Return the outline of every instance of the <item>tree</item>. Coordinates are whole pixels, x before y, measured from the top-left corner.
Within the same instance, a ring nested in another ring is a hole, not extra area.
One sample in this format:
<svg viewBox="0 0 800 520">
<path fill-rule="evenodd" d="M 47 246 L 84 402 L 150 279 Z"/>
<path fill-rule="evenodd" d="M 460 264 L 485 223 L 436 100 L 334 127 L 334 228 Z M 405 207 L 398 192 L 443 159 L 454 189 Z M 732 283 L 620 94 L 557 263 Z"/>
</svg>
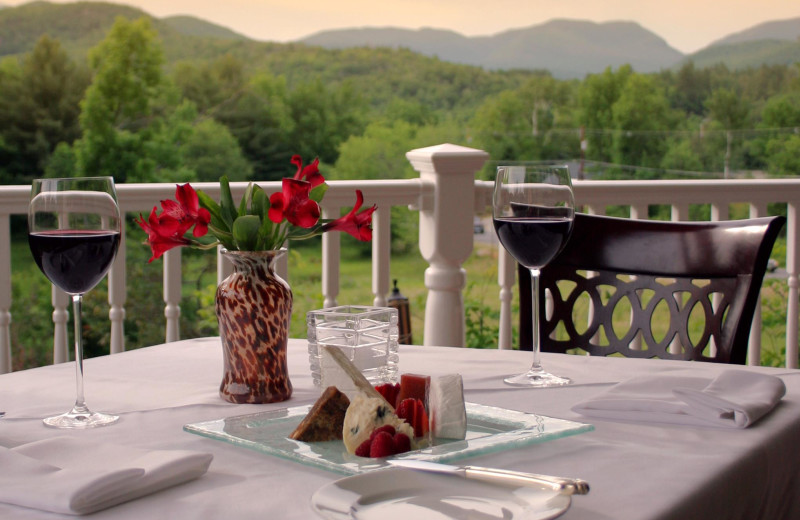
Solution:
<svg viewBox="0 0 800 520">
<path fill-rule="evenodd" d="M 289 172 L 293 144 L 290 139 L 295 127 L 288 101 L 288 91 L 285 78 L 262 73 L 254 76 L 239 95 L 233 101 L 222 104 L 214 112 L 215 119 L 227 127 L 238 142 L 244 155 L 252 166 L 252 180 L 263 181 L 279 180 Z"/>
<path fill-rule="evenodd" d="M 184 97 L 194 102 L 200 112 L 212 115 L 224 103 L 233 101 L 239 95 L 246 85 L 243 62 L 229 53 L 209 63 L 197 64 L 193 62 L 182 62 L 177 64 L 172 75 L 176 84 L 181 91 Z"/>
<path fill-rule="evenodd" d="M 533 154 L 532 137 L 531 113 L 526 107 L 521 97 L 515 91 L 504 91 L 498 95 L 490 98 L 482 105 L 478 109 L 470 125 L 477 146 L 486 151 L 496 160 L 530 160 L 535 158 Z"/>
<path fill-rule="evenodd" d="M 680 68 L 675 79 L 675 83 L 672 98 L 672 107 L 690 114 L 704 115 L 705 109 L 704 102 L 711 93 L 711 74 L 709 69 L 696 69 L 693 61 L 689 61 Z"/>
<path fill-rule="evenodd" d="M 319 157 L 322 162 L 333 163 L 338 158 L 340 144 L 353 135 L 359 134 L 363 131 L 362 114 L 364 110 L 362 101 L 350 83 L 346 83 L 338 88 L 328 88 L 319 80 L 302 83 L 289 93 L 288 102 L 294 126 L 288 140 L 294 147 L 294 153 L 298 153 L 304 157 Z"/>
<path fill-rule="evenodd" d="M 81 135 L 78 120 L 80 110 L 79 103 L 88 84 L 88 72 L 74 64 L 58 42 L 44 35 L 37 43 L 33 51 L 24 57 L 21 67 L 15 67 L 9 60 L 0 71 L 0 135 L 5 143 L 5 152 L 9 154 L 4 161 L 10 181 L 16 183 L 28 183 L 34 178 L 42 175 L 49 159 L 58 144 L 62 142 L 70 144 Z"/>
<path fill-rule="evenodd" d="M 163 112 L 171 100 L 175 104 L 174 94 L 170 100 L 169 86 L 164 80 L 161 69 L 164 59 L 157 35 L 146 17 L 132 23 L 119 17 L 104 40 L 89 52 L 90 64 L 95 74 L 93 83 L 87 91 L 80 119 L 83 136 L 76 151 L 78 170 L 86 175 L 112 175 L 120 182 L 131 181 L 147 182 L 165 179 L 155 177 L 154 161 L 146 155 L 156 127 L 162 123 Z"/>
<path fill-rule="evenodd" d="M 632 74 L 620 90 L 619 95 L 611 110 L 614 131 L 613 148 L 613 162 L 620 164 L 657 167 L 666 148 L 663 131 L 673 128 L 669 104 L 664 91 L 658 87 L 653 77 L 639 74 Z"/>
<path fill-rule="evenodd" d="M 747 122 L 750 110 L 750 103 L 731 89 L 721 88 L 714 91 L 705 103 L 712 119 L 718 123 L 726 132 L 726 144 L 723 170 L 726 179 L 730 175 L 734 141 L 733 130 L 743 128 Z"/>
<path fill-rule="evenodd" d="M 613 112 L 613 107 L 619 97 L 626 82 L 633 73 L 632 69 L 627 65 L 619 68 L 616 73 L 609 67 L 601 74 L 589 75 L 580 86 L 578 93 L 578 105 L 580 109 L 579 123 L 588 130 L 587 136 L 588 150 L 587 157 L 595 160 L 608 162 L 612 161 L 613 147 L 613 135 L 602 130 L 615 128 Z"/>
<path fill-rule="evenodd" d="M 193 131 L 181 148 L 182 157 L 184 165 L 195 172 L 197 180 L 203 182 L 217 182 L 222 175 L 226 175 L 231 182 L 250 180 L 252 173 L 252 166 L 244 157 L 237 141 L 225 126 L 212 119 L 205 119 L 200 121 L 194 126 Z"/>
</svg>

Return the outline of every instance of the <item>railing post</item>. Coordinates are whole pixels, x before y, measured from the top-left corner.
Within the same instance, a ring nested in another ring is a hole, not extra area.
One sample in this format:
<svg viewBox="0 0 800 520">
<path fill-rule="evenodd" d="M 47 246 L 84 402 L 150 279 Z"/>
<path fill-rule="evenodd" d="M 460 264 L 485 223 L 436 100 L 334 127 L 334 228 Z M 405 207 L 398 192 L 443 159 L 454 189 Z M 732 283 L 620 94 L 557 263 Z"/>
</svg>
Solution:
<svg viewBox="0 0 800 520">
<path fill-rule="evenodd" d="M 322 278 L 323 308 L 329 308 L 337 305 L 337 300 L 340 288 L 339 276 L 340 266 L 340 233 L 326 233 L 322 235 Z M 322 209 L 322 217 L 326 219 L 334 219 L 339 217 L 341 213 L 339 206 Z"/>
<path fill-rule="evenodd" d="M 758 366 L 761 364 L 761 351 L 762 347 L 761 343 L 762 325 L 762 308 L 761 299 L 759 296 L 756 306 L 752 322 L 748 346 L 748 350 L 747 365 Z M 755 218 L 767 216 L 767 203 L 761 203 L 755 204 L 750 203 L 750 217 Z"/>
<path fill-rule="evenodd" d="M 387 295 L 390 289 L 389 281 L 390 275 L 391 237 L 390 227 L 391 219 L 391 207 L 379 207 L 375 212 L 373 216 L 373 227 L 375 231 L 373 235 L 372 252 L 372 279 L 373 305 L 382 307 L 387 305 Z"/>
<path fill-rule="evenodd" d="M 12 302 L 11 265 L 11 249 L 10 218 L 8 214 L 0 216 L 0 264 L 2 271 L 0 274 L 0 374 L 11 372 L 12 368 L 11 363 L 11 337 L 10 333 L 11 315 L 10 310 Z"/>
<path fill-rule="evenodd" d="M 788 286 L 789 290 L 787 308 L 786 339 L 785 355 L 787 368 L 798 368 L 798 286 L 798 273 L 800 269 L 800 255 L 798 249 L 800 245 L 800 209 L 797 202 L 789 202 L 787 216 L 787 250 L 786 269 L 788 273 Z"/>
<path fill-rule="evenodd" d="M 436 146 L 409 151 L 406 156 L 424 183 L 433 183 L 434 189 L 431 204 L 425 204 L 420 209 L 419 247 L 422 256 L 429 264 L 424 277 L 428 293 L 425 314 L 423 345 L 428 346 L 465 346 L 465 317 L 463 291 L 466 284 L 466 272 L 461 266 L 473 250 L 474 176 L 490 156 L 484 151 L 450 144 Z"/>
<path fill-rule="evenodd" d="M 53 364 L 68 362 L 69 358 L 67 323 L 69 319 L 69 313 L 68 308 L 70 300 L 69 296 L 54 285 L 51 285 L 51 301 L 54 309 L 52 315 L 54 326 L 54 343 Z"/>
<path fill-rule="evenodd" d="M 164 312 L 166 320 L 166 329 L 165 342 L 172 342 L 180 340 L 180 330 L 179 325 L 182 276 L 181 267 L 181 248 L 174 248 L 163 255 L 163 297 L 166 305 Z"/>
<path fill-rule="evenodd" d="M 124 336 L 124 321 L 126 313 L 125 306 L 127 290 L 126 279 L 126 228 L 123 224 L 120 233 L 120 242 L 117 254 L 108 276 L 108 293 L 110 328 L 110 354 L 122 353 L 125 349 Z"/>
</svg>

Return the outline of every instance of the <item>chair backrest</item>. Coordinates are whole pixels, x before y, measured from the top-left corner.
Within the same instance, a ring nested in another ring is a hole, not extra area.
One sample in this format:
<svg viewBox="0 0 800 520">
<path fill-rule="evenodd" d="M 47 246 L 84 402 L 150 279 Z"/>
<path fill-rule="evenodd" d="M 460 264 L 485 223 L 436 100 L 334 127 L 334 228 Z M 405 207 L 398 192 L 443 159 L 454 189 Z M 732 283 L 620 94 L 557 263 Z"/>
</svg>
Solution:
<svg viewBox="0 0 800 520">
<path fill-rule="evenodd" d="M 542 352 L 563 352 L 577 348 L 596 356 L 618 353 L 628 357 L 652 357 L 744 364 L 752 321 L 772 247 L 785 220 L 783 216 L 719 222 L 669 222 L 627 219 L 576 214 L 572 236 L 562 252 L 540 272 L 540 327 Z M 520 344 L 522 349 L 531 349 L 530 272 L 520 266 Z M 653 313 L 664 314 L 664 306 L 669 310 L 669 325 L 664 334 L 653 332 Z M 699 314 L 705 321 L 702 332 L 688 330 L 689 321 L 696 322 Z M 576 308 L 576 303 L 583 301 L 583 312 Z M 552 302 L 545 303 L 548 291 Z M 576 327 L 575 319 L 583 321 Z"/>
</svg>

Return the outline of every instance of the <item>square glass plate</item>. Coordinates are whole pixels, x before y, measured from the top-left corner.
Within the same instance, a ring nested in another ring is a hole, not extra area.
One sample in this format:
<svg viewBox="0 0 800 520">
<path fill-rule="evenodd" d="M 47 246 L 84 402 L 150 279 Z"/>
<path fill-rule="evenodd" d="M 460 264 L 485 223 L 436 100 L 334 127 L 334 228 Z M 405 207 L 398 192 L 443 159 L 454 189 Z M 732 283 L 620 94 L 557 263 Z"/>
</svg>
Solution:
<svg viewBox="0 0 800 520">
<path fill-rule="evenodd" d="M 311 443 L 292 440 L 287 437 L 305 416 L 312 405 L 307 405 L 184 425 L 185 431 L 339 473 L 350 475 L 387 467 L 386 459 L 374 459 L 358 457 L 347 453 L 341 440 Z M 448 462 L 469 457 L 515 448 L 556 439 L 593 430 L 592 425 L 467 402 L 467 434 L 464 440 L 438 440 L 433 446 L 401 454 L 394 457 L 441 462 Z"/>
</svg>

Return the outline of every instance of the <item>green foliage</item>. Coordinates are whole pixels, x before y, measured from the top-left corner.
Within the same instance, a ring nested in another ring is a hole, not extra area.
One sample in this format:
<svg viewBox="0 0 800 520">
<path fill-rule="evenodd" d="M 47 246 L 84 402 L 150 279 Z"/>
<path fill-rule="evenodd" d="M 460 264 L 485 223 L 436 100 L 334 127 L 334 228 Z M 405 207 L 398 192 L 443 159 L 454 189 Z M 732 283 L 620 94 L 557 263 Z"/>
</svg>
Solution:
<svg viewBox="0 0 800 520">
<path fill-rule="evenodd" d="M 32 52 L 24 58 L 20 64 L 15 60 L 5 60 L 0 69 L 0 138 L 4 144 L 0 149 L 2 155 L 4 147 L 8 152 L 4 157 L 0 157 L 0 164 L 12 183 L 28 183 L 34 178 L 42 175 L 50 156 L 60 142 L 71 144 L 81 134 L 78 123 L 79 103 L 88 82 L 88 73 L 73 63 L 57 41 L 44 36 L 36 43 Z"/>
<path fill-rule="evenodd" d="M 613 128 L 619 131 L 614 133 L 613 144 L 613 163 L 646 166 L 657 166 L 665 150 L 665 140 L 652 138 L 652 133 L 672 129 L 674 118 L 671 112 L 666 95 L 652 76 L 634 74 L 630 76 L 621 88 L 617 99 L 611 109 Z"/>
<path fill-rule="evenodd" d="M 86 94 L 80 119 L 83 135 L 77 146 L 78 169 L 87 175 L 113 175 L 118 182 L 155 181 L 155 163 L 146 153 L 149 143 L 163 122 L 156 112 L 156 103 L 163 97 L 166 86 L 161 70 L 164 55 L 157 41 L 157 35 L 145 17 L 133 23 L 119 17 L 105 40 L 90 52 L 90 64 L 94 72 L 94 79 Z"/>
</svg>

